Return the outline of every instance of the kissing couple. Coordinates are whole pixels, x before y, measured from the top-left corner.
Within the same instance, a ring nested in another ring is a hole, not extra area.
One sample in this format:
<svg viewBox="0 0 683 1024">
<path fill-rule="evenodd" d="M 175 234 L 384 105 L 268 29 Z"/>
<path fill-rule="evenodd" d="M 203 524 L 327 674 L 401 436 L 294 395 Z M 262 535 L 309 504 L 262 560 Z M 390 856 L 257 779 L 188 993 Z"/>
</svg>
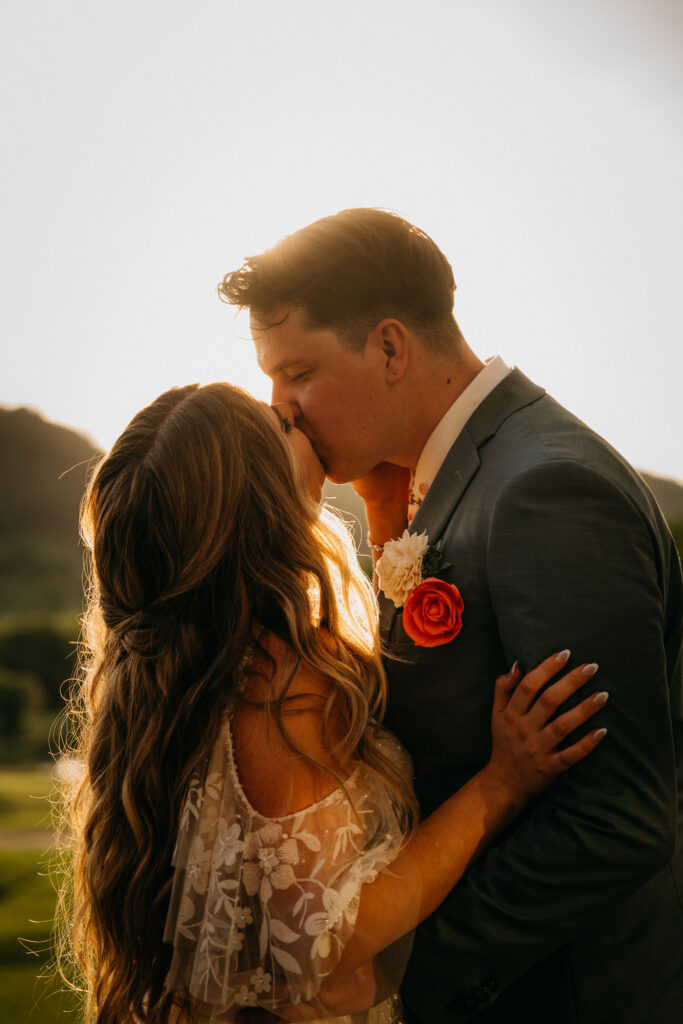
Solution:
<svg viewBox="0 0 683 1024">
<path fill-rule="evenodd" d="M 639 475 L 598 436 L 499 356 L 484 362 L 469 348 L 453 316 L 454 275 L 446 258 L 426 234 L 392 213 L 360 208 L 324 218 L 290 235 L 224 278 L 219 295 L 249 313 L 257 359 L 274 388 L 270 407 L 228 384 L 172 388 L 136 416 L 95 470 L 84 501 L 81 525 L 92 573 L 80 686 L 71 710 L 82 719 L 79 758 L 86 768 L 73 799 L 74 909 L 68 936 L 86 975 L 89 1018 L 100 1024 L 324 1019 L 352 1024 L 550 1024 L 678 1024 L 683 1003 L 683 855 L 678 840 L 677 784 L 683 741 L 683 593 L 679 558 L 659 509 Z M 323 478 L 353 483 L 366 505 L 374 584 L 361 572 L 344 526 L 320 501 Z"/>
</svg>

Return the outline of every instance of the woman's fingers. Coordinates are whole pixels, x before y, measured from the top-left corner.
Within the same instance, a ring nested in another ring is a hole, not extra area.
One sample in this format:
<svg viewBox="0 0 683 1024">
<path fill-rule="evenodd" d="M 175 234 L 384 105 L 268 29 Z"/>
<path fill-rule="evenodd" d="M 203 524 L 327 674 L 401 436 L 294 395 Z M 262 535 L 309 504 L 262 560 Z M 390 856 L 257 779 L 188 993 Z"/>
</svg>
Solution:
<svg viewBox="0 0 683 1024">
<path fill-rule="evenodd" d="M 541 732 L 541 736 L 545 738 L 548 750 L 552 750 L 568 736 L 587 721 L 605 705 L 610 695 L 605 690 L 594 694 L 580 702 L 579 704 L 548 722 Z"/>
<path fill-rule="evenodd" d="M 573 744 L 550 755 L 549 762 L 551 774 L 555 775 L 564 771 L 584 758 L 597 746 L 607 733 L 605 728 L 593 730 Z"/>
<path fill-rule="evenodd" d="M 597 674 L 598 666 L 595 662 L 579 666 L 543 690 L 529 709 L 526 716 L 529 724 L 535 728 L 542 729 L 555 715 L 558 711 L 575 693 L 583 688 Z"/>
<path fill-rule="evenodd" d="M 547 658 L 524 676 L 516 687 L 509 701 L 510 710 L 521 715 L 525 714 L 537 698 L 539 693 L 566 664 L 570 656 L 570 650 L 564 650 Z"/>
<path fill-rule="evenodd" d="M 581 665 L 549 686 L 552 679 L 566 663 L 570 655 L 569 651 L 565 650 L 548 658 L 533 670 L 519 680 L 519 671 L 515 676 L 512 672 L 497 679 L 494 701 L 494 710 L 500 711 L 507 707 L 509 713 L 526 718 L 527 722 L 532 728 L 541 729 L 553 716 L 561 705 L 592 678 L 598 670 L 598 665 L 594 663 Z"/>
<path fill-rule="evenodd" d="M 569 746 L 559 749 L 572 733 L 583 726 L 604 706 L 608 698 L 607 692 L 592 694 L 572 707 L 564 706 L 582 688 L 586 686 L 598 670 L 597 664 L 582 665 L 553 682 L 553 678 L 566 666 L 570 651 L 564 651 L 550 657 L 520 679 L 521 673 L 516 669 L 497 679 L 492 720 L 493 750 L 491 760 L 507 782 L 514 781 L 526 797 L 542 791 L 556 776 L 588 755 L 602 739 L 606 730 L 594 729 Z"/>
<path fill-rule="evenodd" d="M 515 690 L 518 686 L 522 677 L 522 670 L 516 660 L 511 669 L 508 673 L 498 677 L 496 680 L 494 692 L 493 711 L 494 714 L 504 711 L 508 704 Z"/>
</svg>

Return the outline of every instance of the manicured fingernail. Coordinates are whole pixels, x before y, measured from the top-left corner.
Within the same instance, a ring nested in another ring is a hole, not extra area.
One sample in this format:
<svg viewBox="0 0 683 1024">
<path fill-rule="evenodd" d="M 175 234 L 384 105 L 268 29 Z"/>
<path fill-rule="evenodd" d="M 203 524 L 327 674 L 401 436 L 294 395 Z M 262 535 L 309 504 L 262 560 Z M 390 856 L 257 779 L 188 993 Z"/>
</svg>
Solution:
<svg viewBox="0 0 683 1024">
<path fill-rule="evenodd" d="M 609 697 L 609 693 L 605 690 L 594 695 L 593 701 L 597 706 L 604 705 L 608 701 Z"/>
<path fill-rule="evenodd" d="M 607 732 L 607 728 L 601 728 L 593 732 L 593 738 L 597 740 L 601 739 L 605 736 Z"/>
<path fill-rule="evenodd" d="M 571 652 L 569 649 L 566 649 L 556 654 L 556 660 L 560 665 L 564 665 L 569 659 Z"/>
<path fill-rule="evenodd" d="M 597 673 L 599 667 L 597 663 L 592 663 L 584 666 L 582 670 L 583 675 L 587 677 L 591 677 Z"/>
<path fill-rule="evenodd" d="M 510 670 L 509 674 L 515 674 L 519 669 L 519 664 L 518 660 L 515 660 Z"/>
</svg>

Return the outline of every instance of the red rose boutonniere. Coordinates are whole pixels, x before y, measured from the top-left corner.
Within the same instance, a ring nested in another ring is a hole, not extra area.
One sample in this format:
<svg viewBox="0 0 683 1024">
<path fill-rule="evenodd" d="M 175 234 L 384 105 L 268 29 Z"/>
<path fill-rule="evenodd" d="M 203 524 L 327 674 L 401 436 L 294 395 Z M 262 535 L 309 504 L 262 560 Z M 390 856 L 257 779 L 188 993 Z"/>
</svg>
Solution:
<svg viewBox="0 0 683 1024">
<path fill-rule="evenodd" d="M 403 617 L 404 629 L 416 645 L 426 647 L 440 646 L 453 640 L 461 630 L 464 602 L 457 587 L 435 577 L 435 573 L 448 569 L 448 564 L 444 562 L 438 545 L 431 547 L 426 534 L 411 534 L 406 530 L 398 540 L 388 541 L 375 567 L 381 588 L 389 599 L 399 608 L 404 606 Z"/>
<path fill-rule="evenodd" d="M 429 647 L 439 646 L 448 643 L 456 637 L 462 628 L 462 613 L 464 609 L 464 603 L 457 587 L 434 577 L 429 577 L 413 589 L 406 603 L 403 613 L 403 625 L 406 632 L 418 646 Z"/>
</svg>

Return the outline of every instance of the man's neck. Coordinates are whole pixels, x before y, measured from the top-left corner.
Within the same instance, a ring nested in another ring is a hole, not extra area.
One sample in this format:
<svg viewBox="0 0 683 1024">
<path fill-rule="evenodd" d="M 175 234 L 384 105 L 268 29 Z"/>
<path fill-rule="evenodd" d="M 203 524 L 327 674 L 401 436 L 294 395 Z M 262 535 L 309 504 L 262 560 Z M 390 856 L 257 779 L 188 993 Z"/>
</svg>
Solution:
<svg viewBox="0 0 683 1024">
<path fill-rule="evenodd" d="M 406 433 L 404 437 L 405 451 L 398 464 L 414 469 L 424 445 L 446 412 L 486 365 L 466 346 L 461 358 L 441 361 L 437 364 L 431 363 L 426 372 L 420 374 L 413 387 L 411 400 L 406 420 Z"/>
</svg>

